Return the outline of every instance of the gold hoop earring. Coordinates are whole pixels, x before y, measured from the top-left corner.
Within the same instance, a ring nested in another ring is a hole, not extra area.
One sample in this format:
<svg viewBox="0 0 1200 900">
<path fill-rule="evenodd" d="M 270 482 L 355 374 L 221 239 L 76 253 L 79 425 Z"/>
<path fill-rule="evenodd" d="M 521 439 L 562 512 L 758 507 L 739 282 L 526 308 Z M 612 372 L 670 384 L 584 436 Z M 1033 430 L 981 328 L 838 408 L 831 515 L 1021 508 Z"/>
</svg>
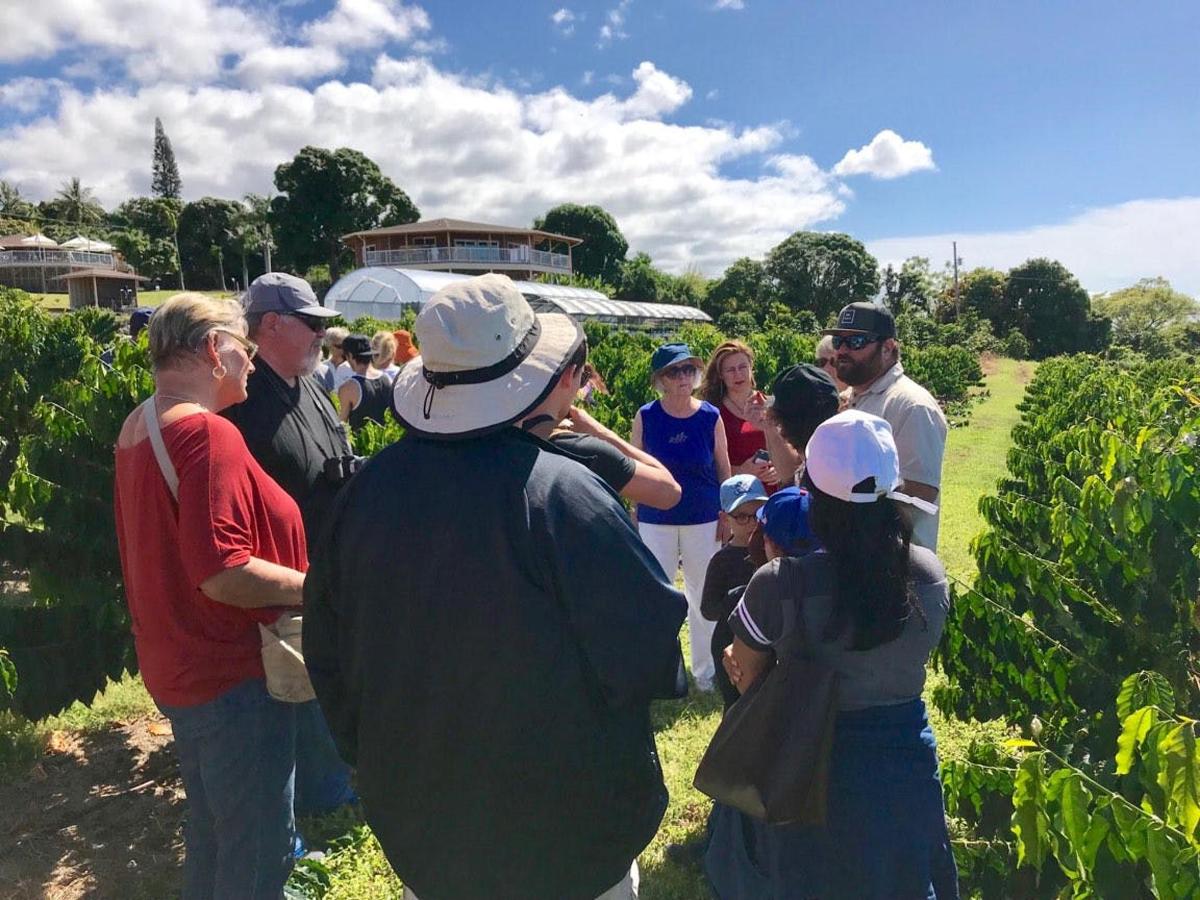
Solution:
<svg viewBox="0 0 1200 900">
<path fill-rule="evenodd" d="M 215 379 L 219 380 L 223 378 L 227 375 L 228 371 L 222 362 L 212 368 L 212 375 Z"/>
</svg>

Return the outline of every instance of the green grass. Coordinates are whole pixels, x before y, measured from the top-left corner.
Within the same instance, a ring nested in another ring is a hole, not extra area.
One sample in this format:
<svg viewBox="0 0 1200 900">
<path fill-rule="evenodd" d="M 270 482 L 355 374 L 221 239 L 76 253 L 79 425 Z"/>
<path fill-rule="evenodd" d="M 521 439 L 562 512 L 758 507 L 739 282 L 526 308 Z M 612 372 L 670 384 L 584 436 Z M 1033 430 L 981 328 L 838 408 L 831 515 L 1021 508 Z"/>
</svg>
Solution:
<svg viewBox="0 0 1200 900">
<path fill-rule="evenodd" d="M 944 465 L 941 530 L 939 552 L 950 574 L 968 580 L 975 570 L 968 543 L 983 526 L 976 504 L 1004 473 L 1009 431 L 1018 418 L 1015 407 L 1033 370 L 1032 364 L 997 359 L 986 366 L 986 396 L 973 408 L 969 425 L 951 430 Z M 702 833 L 710 801 L 690 786 L 695 769 L 719 720 L 720 700 L 715 693 L 678 701 L 655 703 L 653 717 L 659 750 L 671 802 L 659 832 L 639 860 L 642 876 L 641 896 L 647 900 L 688 900 L 709 895 L 699 872 L 680 867 L 664 858 L 667 845 Z M 325 896 L 334 900 L 353 900 L 396 897 L 401 886 L 370 831 L 355 815 L 344 812 L 301 824 L 312 846 L 329 846 L 332 854 L 318 866 L 331 885 Z M 139 678 L 129 678 L 108 687 L 90 708 L 78 703 L 60 716 L 36 724 L 34 738 L 43 740 L 56 729 L 89 731 L 154 710 Z M 931 709 L 929 713 L 943 759 L 962 758 L 971 740 L 997 741 L 1007 736 L 1002 723 L 963 722 L 944 718 Z M 945 676 L 930 672 L 930 687 Z"/>
<path fill-rule="evenodd" d="M 994 490 L 996 482 L 1004 473 L 1011 429 L 1020 417 L 1016 409 L 1036 364 L 1005 359 L 987 361 L 983 399 L 972 407 L 969 426 L 950 429 L 944 458 L 938 554 L 948 573 L 956 578 L 969 581 L 975 573 L 975 564 L 970 552 L 970 540 L 983 529 L 984 523 L 978 511 L 978 498 Z"/>
<path fill-rule="evenodd" d="M 67 294 L 30 292 L 30 296 L 45 309 L 53 311 L 64 311 L 68 309 L 69 301 Z M 165 290 L 147 290 L 139 291 L 137 298 L 137 306 L 156 307 L 175 294 L 180 293 L 176 288 Z M 205 295 L 232 298 L 233 294 L 228 292 L 214 291 L 199 291 Z"/>
</svg>

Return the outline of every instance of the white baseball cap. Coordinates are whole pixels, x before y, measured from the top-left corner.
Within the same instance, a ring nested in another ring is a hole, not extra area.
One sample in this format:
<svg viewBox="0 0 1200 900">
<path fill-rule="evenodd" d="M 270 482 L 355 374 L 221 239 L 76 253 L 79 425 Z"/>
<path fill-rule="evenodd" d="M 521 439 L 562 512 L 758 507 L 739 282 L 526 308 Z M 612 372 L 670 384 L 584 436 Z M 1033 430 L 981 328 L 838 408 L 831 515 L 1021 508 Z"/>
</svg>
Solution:
<svg viewBox="0 0 1200 900">
<path fill-rule="evenodd" d="M 905 503 L 932 515 L 937 513 L 937 505 L 896 490 L 902 482 L 899 470 L 898 453 L 890 424 L 882 418 L 857 410 L 846 410 L 826 420 L 816 428 L 806 447 L 806 474 L 820 491 L 845 502 L 858 503 L 871 503 L 883 497 Z"/>
</svg>

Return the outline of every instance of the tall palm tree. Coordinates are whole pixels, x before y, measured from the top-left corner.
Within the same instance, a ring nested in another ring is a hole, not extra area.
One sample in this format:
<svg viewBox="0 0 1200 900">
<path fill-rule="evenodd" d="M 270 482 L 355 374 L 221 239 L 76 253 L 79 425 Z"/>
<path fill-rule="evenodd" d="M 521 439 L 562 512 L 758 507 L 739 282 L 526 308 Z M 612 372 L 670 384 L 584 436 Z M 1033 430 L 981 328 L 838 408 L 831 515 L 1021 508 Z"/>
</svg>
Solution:
<svg viewBox="0 0 1200 900">
<path fill-rule="evenodd" d="M 56 195 L 56 202 L 58 217 L 75 225 L 89 225 L 98 223 L 105 217 L 105 211 L 98 202 L 92 190 L 83 186 L 79 177 L 73 177 L 62 186 Z"/>
<path fill-rule="evenodd" d="M 270 218 L 271 206 L 270 198 L 250 192 L 243 197 L 248 209 L 244 222 L 248 229 L 255 234 L 264 259 L 264 271 L 272 271 L 271 253 L 275 246 L 271 230 Z"/>
<path fill-rule="evenodd" d="M 0 216 L 15 218 L 31 218 L 34 213 L 34 206 L 21 196 L 19 186 L 0 179 Z"/>
</svg>

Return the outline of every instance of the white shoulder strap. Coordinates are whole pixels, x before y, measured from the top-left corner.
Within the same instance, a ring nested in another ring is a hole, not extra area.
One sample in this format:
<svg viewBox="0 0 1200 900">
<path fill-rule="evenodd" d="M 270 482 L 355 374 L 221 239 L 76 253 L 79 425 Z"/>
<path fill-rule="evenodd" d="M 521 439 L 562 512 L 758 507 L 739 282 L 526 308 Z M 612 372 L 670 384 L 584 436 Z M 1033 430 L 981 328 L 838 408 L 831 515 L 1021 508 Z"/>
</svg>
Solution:
<svg viewBox="0 0 1200 900">
<path fill-rule="evenodd" d="M 152 447 L 161 472 L 173 497 L 178 500 L 179 480 L 174 467 L 168 455 L 162 436 L 155 403 L 155 395 L 152 394 L 141 406 L 144 420 Z"/>
</svg>

